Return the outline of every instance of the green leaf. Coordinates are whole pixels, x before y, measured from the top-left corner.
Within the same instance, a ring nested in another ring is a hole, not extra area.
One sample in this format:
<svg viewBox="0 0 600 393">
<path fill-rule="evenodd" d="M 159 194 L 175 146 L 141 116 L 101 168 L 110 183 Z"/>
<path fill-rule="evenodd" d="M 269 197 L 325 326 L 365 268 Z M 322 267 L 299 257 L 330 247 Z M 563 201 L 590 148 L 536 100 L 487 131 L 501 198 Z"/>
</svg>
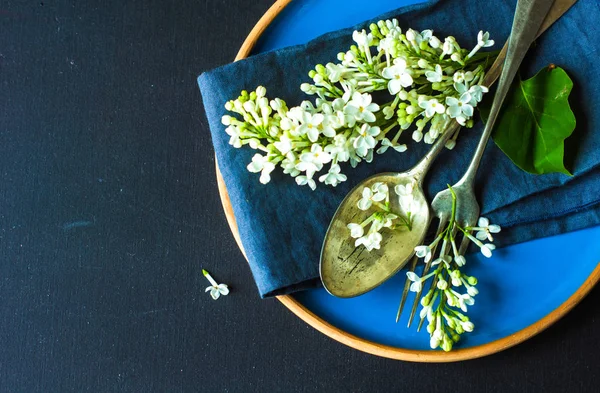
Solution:
<svg viewBox="0 0 600 393">
<path fill-rule="evenodd" d="M 492 136 L 496 144 L 519 168 L 534 174 L 544 174 L 558 172 L 571 175 L 564 165 L 564 140 L 574 132 L 576 122 L 575 117 L 569 105 L 568 98 L 573 86 L 573 82 L 562 68 L 551 66 L 543 69 L 530 79 L 524 80 L 517 76 L 506 98 L 494 128 Z M 490 107 L 489 104 L 480 106 L 480 111 L 485 121 L 488 116 Z"/>
</svg>

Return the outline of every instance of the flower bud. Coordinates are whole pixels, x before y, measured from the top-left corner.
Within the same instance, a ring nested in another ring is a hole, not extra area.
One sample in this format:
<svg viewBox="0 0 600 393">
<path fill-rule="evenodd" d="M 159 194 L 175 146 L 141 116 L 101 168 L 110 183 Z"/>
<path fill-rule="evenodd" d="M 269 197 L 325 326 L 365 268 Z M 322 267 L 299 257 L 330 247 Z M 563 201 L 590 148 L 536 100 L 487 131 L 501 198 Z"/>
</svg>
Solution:
<svg viewBox="0 0 600 393">
<path fill-rule="evenodd" d="M 468 321 L 464 322 L 462 322 L 461 325 L 462 329 L 467 332 L 472 332 L 474 329 L 474 325 L 472 322 Z"/>
<path fill-rule="evenodd" d="M 256 103 L 259 108 L 266 108 L 268 107 L 270 109 L 268 101 L 268 99 L 263 96 L 257 99 Z"/>
<path fill-rule="evenodd" d="M 254 102 L 252 101 L 246 101 L 243 105 L 243 109 L 248 112 L 255 112 L 256 106 Z"/>
<path fill-rule="evenodd" d="M 477 289 L 475 287 L 471 286 L 467 288 L 467 292 L 471 297 L 475 296 L 479 293 Z"/>
<path fill-rule="evenodd" d="M 447 352 L 451 351 L 453 344 L 452 340 L 446 335 L 443 340 L 442 343 L 442 349 L 446 352 Z"/>
<path fill-rule="evenodd" d="M 453 139 L 448 139 L 450 140 L 446 141 L 445 146 L 448 150 L 453 150 L 456 145 L 456 141 Z M 458 264 L 458 261 L 456 261 L 457 263 Z M 463 265 L 458 265 L 460 266 L 462 266 Z M 461 257 L 463 256 L 458 256 Z"/>
<path fill-rule="evenodd" d="M 417 63 L 418 67 L 424 69 L 429 69 L 429 63 L 424 59 L 419 59 Z"/>
<path fill-rule="evenodd" d="M 256 96 L 259 98 L 264 97 L 266 94 L 266 88 L 262 86 L 258 86 L 256 90 Z"/>
<path fill-rule="evenodd" d="M 477 285 L 478 281 L 475 277 L 471 276 L 467 278 L 467 282 L 471 285 Z"/>
<path fill-rule="evenodd" d="M 221 119 L 222 124 L 226 126 L 229 126 L 231 123 L 231 116 L 227 115 L 224 115 Z"/>
<path fill-rule="evenodd" d="M 446 290 L 448 286 L 448 282 L 443 279 L 440 279 L 437 283 L 437 288 L 441 290 Z"/>
<path fill-rule="evenodd" d="M 325 75 L 326 73 L 326 68 L 321 64 L 317 64 L 315 68 L 316 72 L 321 75 Z"/>
<path fill-rule="evenodd" d="M 432 336 L 430 339 L 430 347 L 433 349 L 435 349 L 439 347 L 441 343 L 441 341 L 438 337 Z"/>
<path fill-rule="evenodd" d="M 234 109 L 234 106 L 232 101 L 228 101 L 227 103 L 226 101 L 225 108 L 226 110 L 231 111 Z"/>
<path fill-rule="evenodd" d="M 300 88 L 303 92 L 308 93 L 311 89 L 312 87 L 313 86 L 308 83 L 302 83 L 300 87 Z"/>
</svg>

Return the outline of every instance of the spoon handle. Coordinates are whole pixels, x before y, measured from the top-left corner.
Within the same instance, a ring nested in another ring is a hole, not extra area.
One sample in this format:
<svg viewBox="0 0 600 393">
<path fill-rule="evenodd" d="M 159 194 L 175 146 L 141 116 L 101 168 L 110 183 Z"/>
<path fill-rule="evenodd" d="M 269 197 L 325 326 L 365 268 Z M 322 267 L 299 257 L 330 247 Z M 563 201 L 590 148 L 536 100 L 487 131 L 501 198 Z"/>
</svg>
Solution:
<svg viewBox="0 0 600 393">
<path fill-rule="evenodd" d="M 438 138 L 427 153 L 425 155 L 408 173 L 415 179 L 420 186 L 422 186 L 424 178 L 430 167 L 433 162 L 444 148 L 446 143 L 449 139 L 461 126 L 455 121 L 452 121 L 452 124 L 448 125 L 442 134 Z"/>
<path fill-rule="evenodd" d="M 496 120 L 508 91 L 520 65 L 551 7 L 555 0 L 518 0 L 507 50 L 506 58 L 501 73 L 497 91 L 496 91 L 488 119 L 476 150 L 469 166 L 462 179 L 456 184 L 463 184 L 472 186 L 482 157 L 486 146 L 491 135 Z"/>
</svg>

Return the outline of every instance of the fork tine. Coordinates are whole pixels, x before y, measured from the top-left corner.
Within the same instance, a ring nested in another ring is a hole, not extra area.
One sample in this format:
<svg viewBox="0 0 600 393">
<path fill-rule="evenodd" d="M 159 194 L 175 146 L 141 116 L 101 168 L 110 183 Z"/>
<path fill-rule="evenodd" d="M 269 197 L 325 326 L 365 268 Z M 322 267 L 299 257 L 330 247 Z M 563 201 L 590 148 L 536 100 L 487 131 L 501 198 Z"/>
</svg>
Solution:
<svg viewBox="0 0 600 393">
<path fill-rule="evenodd" d="M 410 327 L 414 318 L 420 299 L 422 292 L 422 289 L 416 293 L 414 303 L 413 301 L 413 306 L 411 310 L 407 327 Z M 440 216 L 440 219 L 436 233 L 434 238 L 437 238 L 442 231 L 445 227 L 447 223 L 445 216 Z M 422 276 L 428 274 L 432 262 L 434 258 L 433 255 L 436 253 L 439 242 L 438 242 L 432 251 L 432 257 L 430 261 L 426 264 Z"/>
<path fill-rule="evenodd" d="M 431 282 L 428 290 L 435 287 L 437 285 L 437 281 L 438 281 L 437 277 L 434 277 Z M 420 320 L 417 328 L 417 332 L 419 332 L 422 327 L 423 324 L 425 319 L 424 317 L 420 317 Z"/>
<path fill-rule="evenodd" d="M 465 236 L 464 236 L 461 242 L 459 249 L 459 253 L 460 255 L 464 255 L 468 247 L 469 243 L 469 238 Z"/>
<path fill-rule="evenodd" d="M 396 318 L 396 323 L 398 322 L 401 314 L 403 310 L 408 294 L 410 285 L 410 280 L 406 279 L 404 287 L 400 304 L 398 310 Z M 412 258 L 409 270 L 409 271 L 414 272 L 415 269 L 418 261 L 418 257 L 416 255 Z"/>
</svg>

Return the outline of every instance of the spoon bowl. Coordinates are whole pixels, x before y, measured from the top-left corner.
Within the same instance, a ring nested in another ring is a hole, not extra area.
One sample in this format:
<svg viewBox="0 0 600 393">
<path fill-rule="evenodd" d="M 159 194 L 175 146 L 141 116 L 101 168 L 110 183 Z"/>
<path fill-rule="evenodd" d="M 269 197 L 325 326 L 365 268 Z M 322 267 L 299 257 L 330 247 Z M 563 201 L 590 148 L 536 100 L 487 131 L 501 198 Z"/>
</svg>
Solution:
<svg viewBox="0 0 600 393">
<path fill-rule="evenodd" d="M 428 228 L 430 217 L 430 209 L 422 188 L 421 182 L 417 181 L 413 191 L 413 201 L 411 215 L 412 230 L 404 228 L 390 229 L 386 228 L 380 248 L 369 251 L 363 246 L 355 247 L 355 240 L 350 235 L 350 230 L 346 227 L 348 223 L 361 223 L 373 213 L 360 210 L 356 205 L 362 197 L 363 189 L 379 182 L 387 184 L 390 191 L 390 206 L 393 211 L 401 211 L 399 200 L 392 189 L 397 185 L 408 185 L 416 180 L 413 171 L 403 173 L 386 172 L 375 175 L 364 180 L 351 190 L 339 206 L 328 229 L 321 253 L 320 266 L 321 279 L 326 290 L 334 296 L 346 298 L 357 296 L 373 289 L 397 273 L 408 261 L 413 254 L 415 246 L 422 243 Z"/>
</svg>

